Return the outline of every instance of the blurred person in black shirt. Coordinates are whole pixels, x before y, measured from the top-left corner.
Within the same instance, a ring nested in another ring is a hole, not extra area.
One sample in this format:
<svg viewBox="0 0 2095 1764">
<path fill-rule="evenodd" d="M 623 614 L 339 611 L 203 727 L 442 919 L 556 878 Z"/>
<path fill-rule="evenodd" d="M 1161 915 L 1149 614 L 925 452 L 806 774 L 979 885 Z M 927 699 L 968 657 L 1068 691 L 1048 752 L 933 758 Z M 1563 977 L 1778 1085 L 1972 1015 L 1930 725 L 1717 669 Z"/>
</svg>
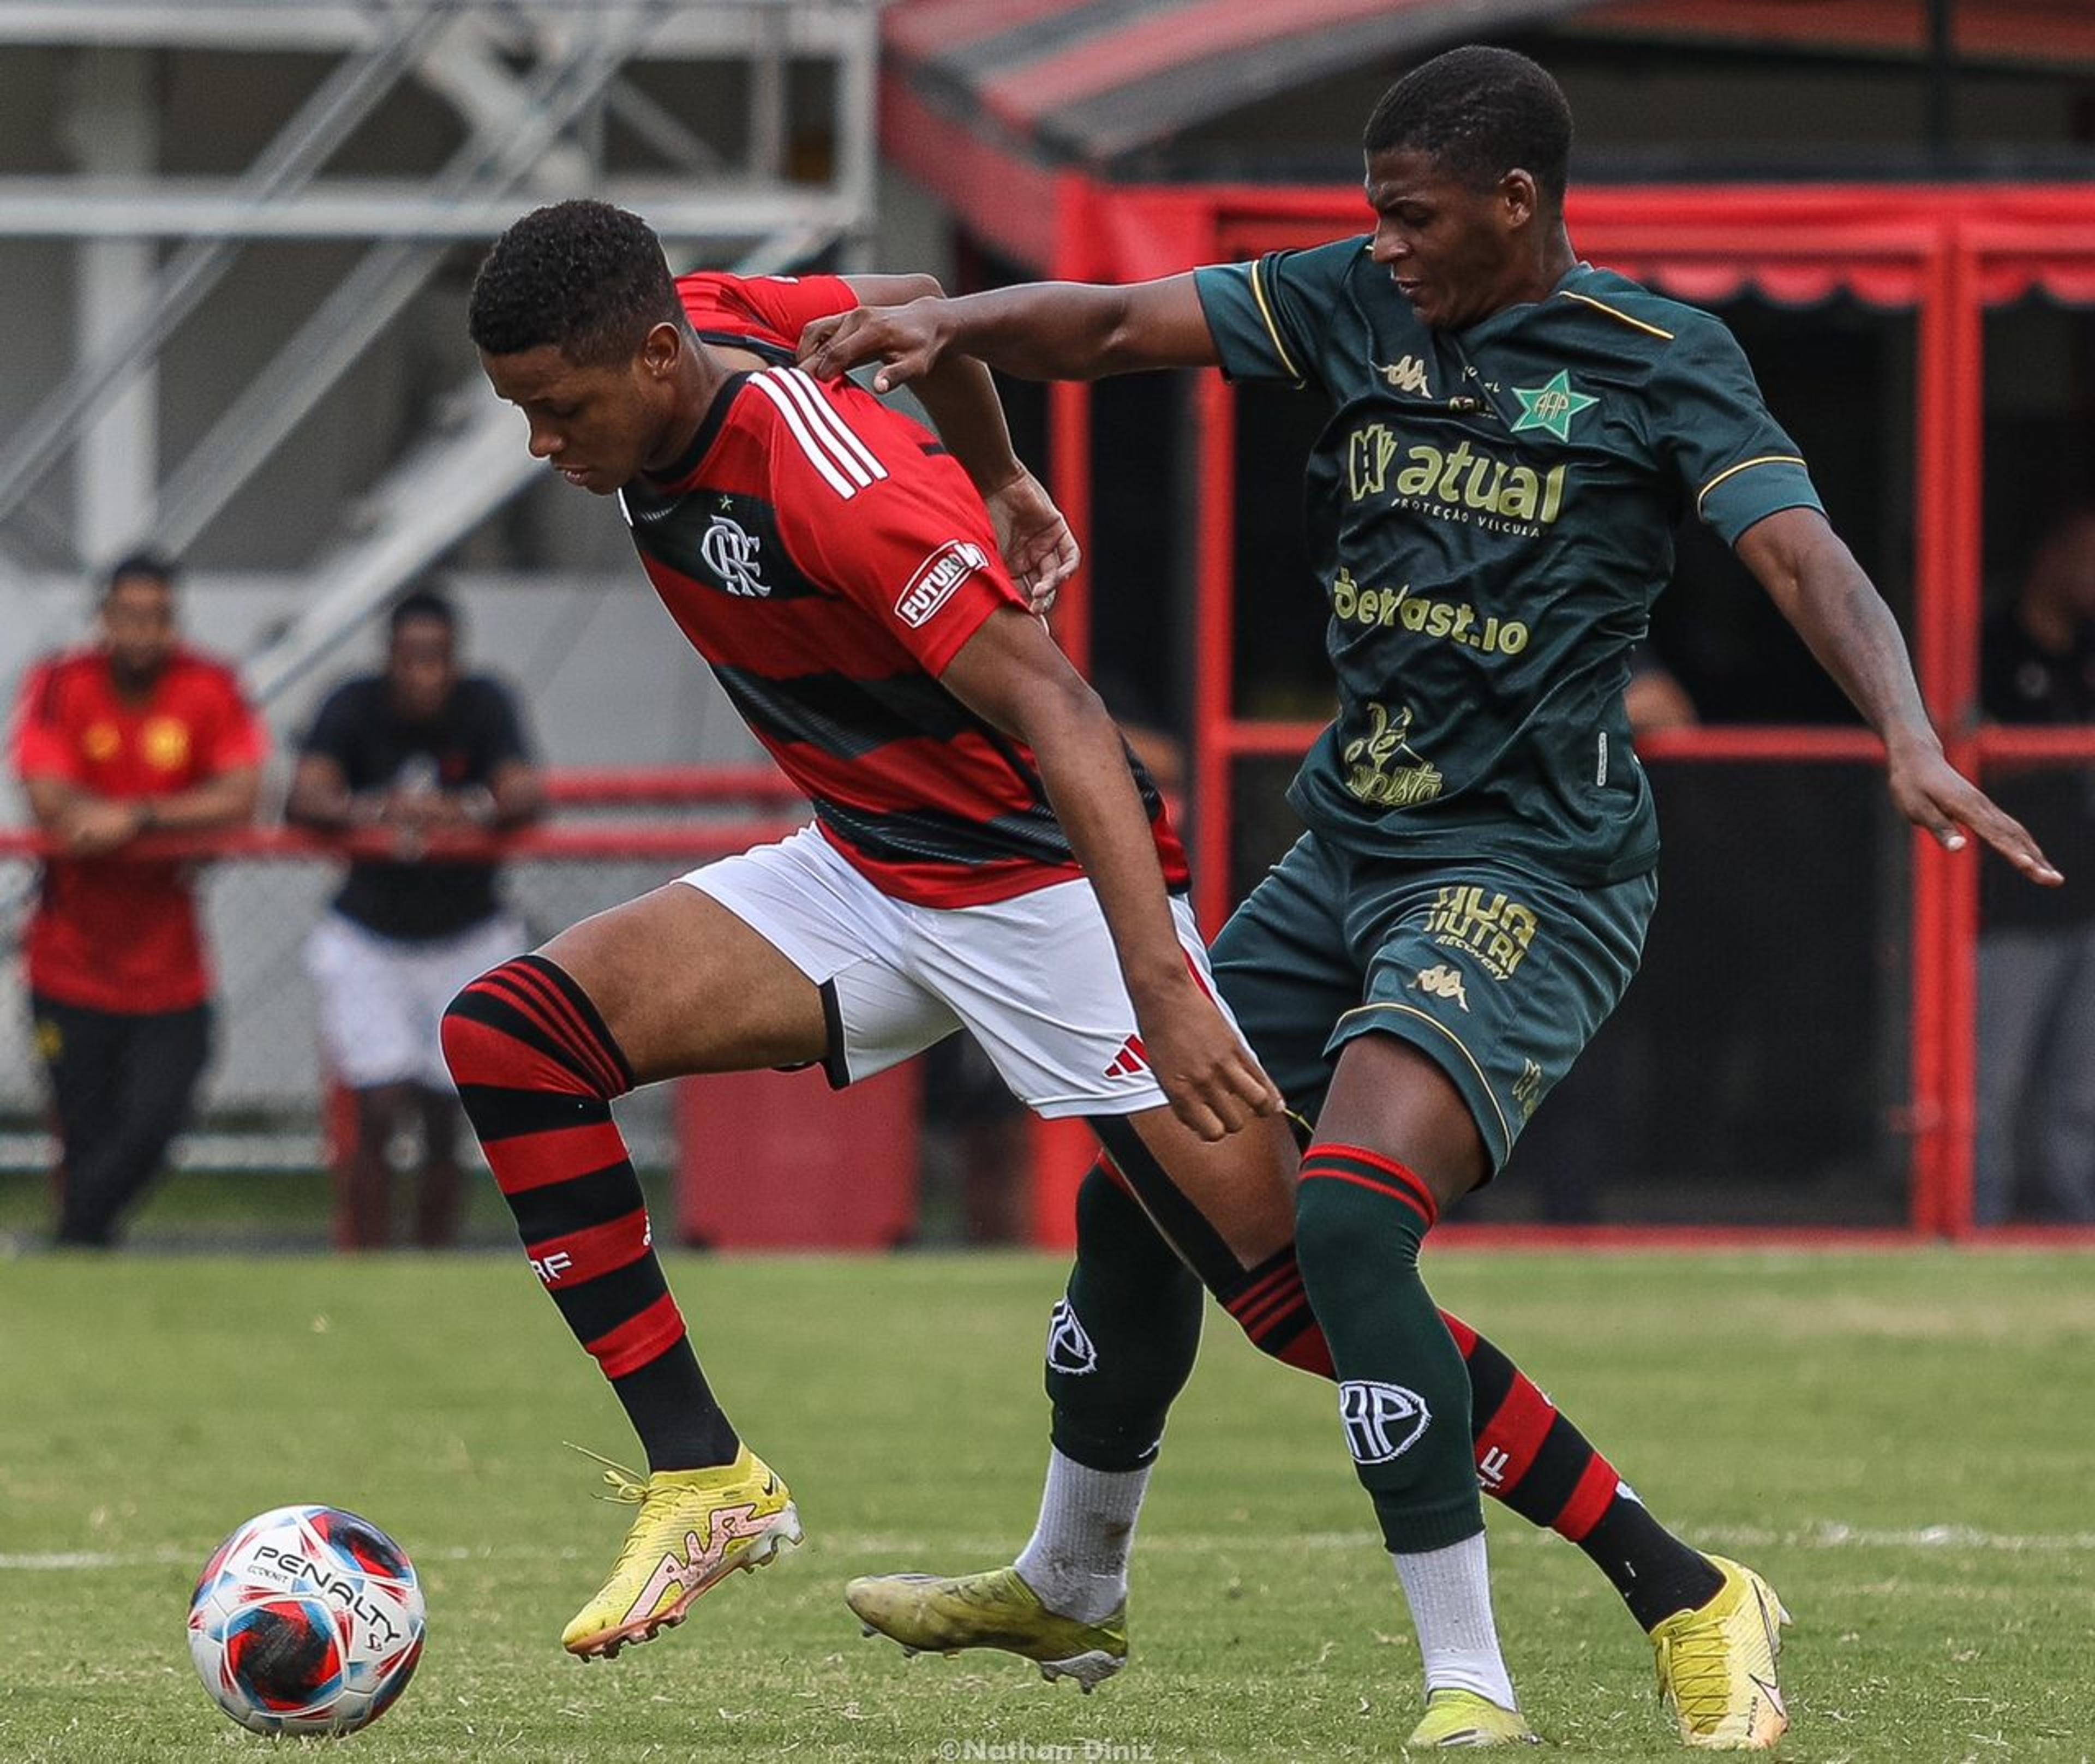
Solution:
<svg viewBox="0 0 2095 1764">
<path fill-rule="evenodd" d="M 443 1008 L 465 982 L 527 947 L 524 925 L 501 901 L 496 863 L 432 858 L 424 850 L 432 832 L 502 831 L 526 825 L 542 812 L 543 786 L 518 709 L 509 692 L 493 678 L 459 672 L 456 612 L 443 597 L 424 589 L 405 596 L 392 611 L 385 672 L 347 680 L 328 696 L 302 746 L 285 812 L 292 824 L 333 833 L 382 826 L 398 835 L 393 858 L 355 857 L 329 913 L 310 938 L 307 961 L 319 991 L 321 1037 L 333 1074 L 356 1097 L 356 1145 L 344 1171 L 336 1224 L 342 1248 L 381 1248 L 390 1241 L 390 1149 L 405 1132 L 418 1133 L 422 1158 L 414 1239 L 425 1248 L 455 1240 L 461 1193 L 455 1148 L 460 1114 L 438 1041 Z"/>
<path fill-rule="evenodd" d="M 2073 1222 L 2095 1222 L 2095 899 L 2084 886 L 2049 890 L 2007 886 L 2006 873 L 1982 872 L 1982 932 L 1980 946 L 1975 1216 L 1980 1223 L 1999 1223 L 2017 1210 Z M 2095 723 L 2095 502 L 2075 506 L 2045 530 L 2012 603 L 1988 622 L 1983 649 L 1982 702 L 1988 719 L 2004 724 L 2066 725 Z M 2095 768 L 2081 764 L 2027 768 L 1997 775 L 1997 799 L 2057 856 L 2069 875 L 2082 874 L 2095 831 Z"/>
</svg>

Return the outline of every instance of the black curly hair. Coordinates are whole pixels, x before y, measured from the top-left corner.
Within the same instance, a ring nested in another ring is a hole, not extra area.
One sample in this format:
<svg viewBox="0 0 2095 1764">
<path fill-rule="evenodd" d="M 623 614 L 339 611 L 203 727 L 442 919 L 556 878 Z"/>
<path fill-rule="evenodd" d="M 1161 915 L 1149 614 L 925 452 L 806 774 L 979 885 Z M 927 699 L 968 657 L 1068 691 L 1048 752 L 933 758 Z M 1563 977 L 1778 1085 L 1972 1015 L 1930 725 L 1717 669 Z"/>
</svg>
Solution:
<svg viewBox="0 0 2095 1764">
<path fill-rule="evenodd" d="M 1513 50 L 1473 44 L 1449 50 L 1414 68 L 1384 94 L 1370 119 L 1363 135 L 1364 150 L 1370 155 L 1395 150 L 1423 151 L 1462 181 L 1480 189 L 1489 188 L 1511 169 L 1527 170 L 1549 200 L 1560 203 L 1565 193 L 1573 125 L 1570 107 L 1555 79 L 1535 62 Z"/>
<path fill-rule="evenodd" d="M 577 365 L 595 365 L 632 355 L 656 323 L 682 321 L 682 309 L 658 237 L 640 217 L 599 200 L 573 199 L 538 208 L 513 223 L 496 242 L 477 271 L 469 299 L 468 329 L 476 346 L 490 355 L 507 355 L 552 344 Z"/>
</svg>

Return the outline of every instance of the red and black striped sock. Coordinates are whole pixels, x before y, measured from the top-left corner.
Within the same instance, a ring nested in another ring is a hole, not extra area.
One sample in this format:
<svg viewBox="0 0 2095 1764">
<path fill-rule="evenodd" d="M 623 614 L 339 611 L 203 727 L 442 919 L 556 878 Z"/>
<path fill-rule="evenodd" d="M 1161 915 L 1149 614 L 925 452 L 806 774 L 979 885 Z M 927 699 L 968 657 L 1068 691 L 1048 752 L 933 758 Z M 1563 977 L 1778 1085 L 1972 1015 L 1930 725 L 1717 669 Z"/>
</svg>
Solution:
<svg viewBox="0 0 2095 1764">
<path fill-rule="evenodd" d="M 1303 1284 L 1294 1245 L 1291 1243 L 1256 1266 L 1246 1270 L 1230 1291 L 1217 1290 L 1217 1296 L 1255 1346 L 1276 1359 L 1318 1376 L 1335 1380 L 1336 1375 L 1328 1343 L 1312 1310 Z"/>
<path fill-rule="evenodd" d="M 706 1382 L 653 1248 L 646 1203 L 609 1101 L 634 1087 L 630 1067 L 587 996 L 560 967 L 540 956 L 526 955 L 498 966 L 468 985 L 450 1005 L 442 1021 L 442 1048 L 465 1111 L 514 1216 L 529 1258 L 569 1327 L 612 1383 L 655 1470 L 694 1468 L 732 1461 L 739 1443 Z"/>
<path fill-rule="evenodd" d="M 1472 1397 L 1472 1428 L 1479 1476 L 1487 1491 L 1536 1525 L 1553 1530 L 1586 1553 L 1615 1587 L 1637 1620 L 1648 1631 L 1674 1613 L 1705 1604 L 1722 1586 L 1722 1576 L 1705 1557 L 1666 1531 L 1567 1418 L 1502 1352 L 1456 1317 L 1441 1313 L 1467 1365 Z"/>
</svg>

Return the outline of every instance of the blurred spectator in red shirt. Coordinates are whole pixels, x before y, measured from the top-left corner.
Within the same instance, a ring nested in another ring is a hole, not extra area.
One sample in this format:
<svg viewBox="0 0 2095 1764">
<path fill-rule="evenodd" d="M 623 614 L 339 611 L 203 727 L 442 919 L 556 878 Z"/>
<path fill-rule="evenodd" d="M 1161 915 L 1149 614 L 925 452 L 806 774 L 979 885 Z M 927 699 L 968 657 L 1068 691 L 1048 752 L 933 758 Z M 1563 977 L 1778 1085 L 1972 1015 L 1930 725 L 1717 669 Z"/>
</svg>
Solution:
<svg viewBox="0 0 2095 1764">
<path fill-rule="evenodd" d="M 105 1248 L 114 1242 L 123 1217 L 161 1169 L 168 1145 L 185 1122 L 210 1050 L 211 983 L 197 918 L 190 860 L 136 856 L 125 849 L 142 834 L 199 831 L 246 822 L 255 812 L 267 738 L 229 667 L 179 643 L 173 564 L 141 554 L 114 566 L 98 609 L 96 645 L 41 660 L 25 676 L 15 713 L 11 756 L 37 823 L 53 844 L 26 939 L 28 975 L 37 1047 L 49 1074 L 62 1150 L 58 1243 Z"/>
</svg>

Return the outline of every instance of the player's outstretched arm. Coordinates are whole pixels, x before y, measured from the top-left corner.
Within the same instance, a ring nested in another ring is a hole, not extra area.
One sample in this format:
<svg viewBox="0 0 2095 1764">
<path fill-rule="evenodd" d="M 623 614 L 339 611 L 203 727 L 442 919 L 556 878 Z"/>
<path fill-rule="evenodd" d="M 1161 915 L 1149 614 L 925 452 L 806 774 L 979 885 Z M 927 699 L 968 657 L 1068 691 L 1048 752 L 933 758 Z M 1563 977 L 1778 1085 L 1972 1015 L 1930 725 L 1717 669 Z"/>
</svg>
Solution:
<svg viewBox="0 0 2095 1764">
<path fill-rule="evenodd" d="M 1923 705 L 1900 630 L 1888 608 L 1848 548 L 1817 510 L 1799 507 L 1769 516 L 1747 529 L 1736 543 L 1737 554 L 1886 745 L 1889 791 L 1900 811 L 1951 851 L 1962 848 L 1966 828 L 1991 845 L 2032 882 L 2054 886 L 2064 880 L 2024 829 L 1947 762 Z"/>
<path fill-rule="evenodd" d="M 1060 586 L 1074 573 L 1080 560 L 1080 551 L 1066 521 L 1043 486 L 1014 454 L 1000 395 L 987 366 L 971 355 L 950 354 L 914 382 L 912 389 L 943 443 L 967 473 L 988 508 L 1007 569 L 1036 614 L 1049 611 Z M 942 298 L 944 291 L 934 277 L 916 273 L 904 275 L 860 275 L 843 278 L 863 308 L 900 306 L 918 299 Z"/>
<path fill-rule="evenodd" d="M 958 652 L 940 677 L 945 686 L 977 714 L 1031 747 L 1052 807 L 1094 887 L 1113 939 L 1149 1061 L 1178 1119 L 1204 1140 L 1217 1140 L 1281 1107 L 1278 1091 L 1193 975 L 1177 935 L 1151 830 L 1118 730 L 1095 693 L 1070 665 L 1039 623 L 1012 607 L 995 612 Z"/>
<path fill-rule="evenodd" d="M 949 355 L 972 355 L 1024 379 L 1087 379 L 1142 369 L 1216 365 L 1220 357 L 1189 272 L 1153 281 L 1124 285 L 1062 283 L 1021 285 L 956 298 L 921 298 L 899 307 L 864 307 L 810 324 L 800 338 L 799 359 L 810 372 L 828 378 L 870 361 L 881 362 L 872 384 L 879 393 L 921 378 Z"/>
</svg>

